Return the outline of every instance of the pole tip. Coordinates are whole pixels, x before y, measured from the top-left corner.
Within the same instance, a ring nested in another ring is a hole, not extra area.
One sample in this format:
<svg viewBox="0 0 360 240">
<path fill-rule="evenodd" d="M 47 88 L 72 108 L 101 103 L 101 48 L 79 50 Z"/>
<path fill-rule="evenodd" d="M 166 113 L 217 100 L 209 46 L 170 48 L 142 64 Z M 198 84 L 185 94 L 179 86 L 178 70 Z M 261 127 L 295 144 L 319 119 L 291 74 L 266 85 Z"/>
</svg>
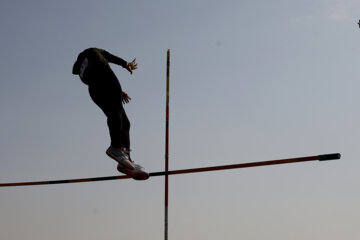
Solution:
<svg viewBox="0 0 360 240">
<path fill-rule="evenodd" d="M 319 155 L 318 158 L 319 161 L 337 160 L 341 158 L 341 154 L 339 153 L 332 153 L 334 154 L 329 154 Z"/>
</svg>

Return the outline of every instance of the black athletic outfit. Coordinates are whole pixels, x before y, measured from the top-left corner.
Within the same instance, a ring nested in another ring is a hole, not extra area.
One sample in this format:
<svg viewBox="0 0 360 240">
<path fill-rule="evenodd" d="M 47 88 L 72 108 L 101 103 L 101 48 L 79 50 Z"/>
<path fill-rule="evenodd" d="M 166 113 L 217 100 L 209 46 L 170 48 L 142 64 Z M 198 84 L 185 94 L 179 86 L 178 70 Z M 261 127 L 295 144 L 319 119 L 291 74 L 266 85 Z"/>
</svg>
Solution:
<svg viewBox="0 0 360 240">
<path fill-rule="evenodd" d="M 130 128 L 130 123 L 123 107 L 122 102 L 122 88 L 116 76 L 110 67 L 109 62 L 112 63 L 117 64 L 125 68 L 127 63 L 126 61 L 109 53 L 104 50 L 96 48 L 89 48 L 80 53 L 73 67 L 72 73 L 80 76 L 81 80 L 89 87 L 89 92 L 92 99 L 102 110 L 105 114 L 107 118 L 107 122 L 109 129 L 111 141 L 111 145 L 116 148 L 125 147 L 126 149 L 130 149 L 130 138 L 129 134 Z"/>
</svg>

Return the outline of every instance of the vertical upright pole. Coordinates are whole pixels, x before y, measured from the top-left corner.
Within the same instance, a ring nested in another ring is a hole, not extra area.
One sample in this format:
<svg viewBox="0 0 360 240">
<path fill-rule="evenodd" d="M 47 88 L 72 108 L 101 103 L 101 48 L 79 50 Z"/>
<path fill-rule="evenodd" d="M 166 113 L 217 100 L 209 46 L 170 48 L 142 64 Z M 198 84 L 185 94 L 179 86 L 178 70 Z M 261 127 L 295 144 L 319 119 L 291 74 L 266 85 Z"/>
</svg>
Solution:
<svg viewBox="0 0 360 240">
<path fill-rule="evenodd" d="M 170 76 L 170 51 L 168 48 L 167 53 L 167 60 L 166 81 L 166 123 L 165 144 L 165 172 L 168 172 L 169 168 L 169 92 L 170 86 L 169 88 Z M 169 181 L 168 177 L 169 178 L 168 174 L 165 174 L 165 226 L 164 240 L 168 240 L 168 207 Z"/>
</svg>

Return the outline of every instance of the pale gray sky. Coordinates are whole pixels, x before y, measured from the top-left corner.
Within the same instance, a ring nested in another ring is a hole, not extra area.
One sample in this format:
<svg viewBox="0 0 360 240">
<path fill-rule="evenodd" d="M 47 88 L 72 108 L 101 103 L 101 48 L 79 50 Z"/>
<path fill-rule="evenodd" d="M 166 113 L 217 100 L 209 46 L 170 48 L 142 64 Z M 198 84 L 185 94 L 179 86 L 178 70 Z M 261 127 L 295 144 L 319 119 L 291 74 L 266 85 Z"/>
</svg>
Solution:
<svg viewBox="0 0 360 240">
<path fill-rule="evenodd" d="M 218 1 L 110 1 L 17 1 L 3 0 L 0 4 L 0 112 L 0 182 L 30 181 L 117 175 L 115 162 L 104 155 L 109 142 L 105 116 L 90 99 L 85 85 L 70 71 L 79 52 L 89 47 L 100 47 L 127 60 L 137 59 L 140 68 L 130 75 L 120 67 L 112 65 L 124 89 L 134 99 L 125 107 L 132 124 L 131 135 L 134 160 L 151 172 L 164 170 L 166 49 L 171 49 L 170 144 L 170 169 L 177 169 L 269 160 L 341 152 L 343 160 L 323 163 L 318 162 L 177 176 L 170 176 L 169 239 L 227 239 L 276 240 L 280 239 L 355 240 L 360 238 L 359 221 L 360 183 L 358 153 L 360 135 L 359 78 L 360 31 L 357 25 L 360 2 L 332 0 Z M 113 239 L 163 239 L 164 187 L 162 176 L 143 182 L 129 180 L 79 184 L 8 188 L 0 188 L 0 239 L 14 240 Z"/>
</svg>

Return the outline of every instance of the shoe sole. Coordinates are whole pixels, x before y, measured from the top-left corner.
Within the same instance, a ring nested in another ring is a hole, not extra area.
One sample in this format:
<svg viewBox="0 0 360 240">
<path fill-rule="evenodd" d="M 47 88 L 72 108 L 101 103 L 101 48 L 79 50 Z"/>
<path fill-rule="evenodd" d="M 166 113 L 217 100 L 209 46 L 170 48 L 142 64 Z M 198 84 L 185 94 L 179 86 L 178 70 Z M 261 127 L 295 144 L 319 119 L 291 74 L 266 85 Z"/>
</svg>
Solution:
<svg viewBox="0 0 360 240">
<path fill-rule="evenodd" d="M 130 177 L 131 177 L 136 180 L 147 180 L 149 178 L 149 174 L 148 173 L 143 171 L 139 171 L 135 173 L 132 171 L 128 169 L 123 167 L 122 165 L 118 164 L 117 169 L 120 172 Z"/>
</svg>

